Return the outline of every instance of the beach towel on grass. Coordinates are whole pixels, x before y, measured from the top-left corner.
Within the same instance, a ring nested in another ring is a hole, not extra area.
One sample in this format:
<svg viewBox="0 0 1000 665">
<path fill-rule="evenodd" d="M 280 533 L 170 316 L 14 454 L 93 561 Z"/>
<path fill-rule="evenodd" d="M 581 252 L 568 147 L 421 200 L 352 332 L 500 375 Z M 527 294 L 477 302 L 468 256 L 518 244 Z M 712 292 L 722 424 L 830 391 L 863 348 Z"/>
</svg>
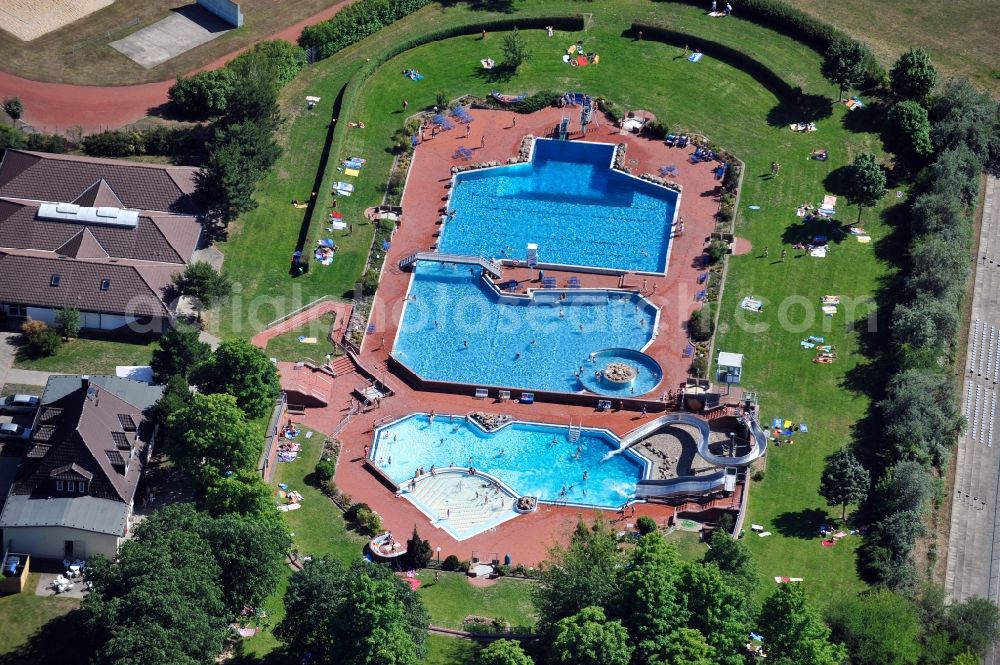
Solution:
<svg viewBox="0 0 1000 665">
<path fill-rule="evenodd" d="M 704 54 L 702 53 L 693 53 L 687 58 L 691 62 L 697 62 L 701 60 Z"/>
<path fill-rule="evenodd" d="M 355 168 L 346 168 L 344 172 L 346 176 L 353 177 L 357 177 L 360 173 L 359 169 Z"/>
</svg>

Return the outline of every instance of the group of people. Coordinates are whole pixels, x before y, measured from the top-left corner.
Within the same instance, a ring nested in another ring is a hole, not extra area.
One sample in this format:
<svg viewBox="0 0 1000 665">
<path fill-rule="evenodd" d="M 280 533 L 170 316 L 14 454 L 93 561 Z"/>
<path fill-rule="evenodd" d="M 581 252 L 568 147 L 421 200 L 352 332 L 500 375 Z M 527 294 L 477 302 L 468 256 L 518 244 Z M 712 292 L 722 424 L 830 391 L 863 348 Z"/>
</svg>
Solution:
<svg viewBox="0 0 1000 665">
<path fill-rule="evenodd" d="M 713 14 L 718 14 L 718 4 L 716 0 L 712 0 L 711 4 L 710 13 Z M 732 13 L 733 8 L 730 2 L 726 2 L 724 9 L 724 14 L 727 16 Z"/>
</svg>

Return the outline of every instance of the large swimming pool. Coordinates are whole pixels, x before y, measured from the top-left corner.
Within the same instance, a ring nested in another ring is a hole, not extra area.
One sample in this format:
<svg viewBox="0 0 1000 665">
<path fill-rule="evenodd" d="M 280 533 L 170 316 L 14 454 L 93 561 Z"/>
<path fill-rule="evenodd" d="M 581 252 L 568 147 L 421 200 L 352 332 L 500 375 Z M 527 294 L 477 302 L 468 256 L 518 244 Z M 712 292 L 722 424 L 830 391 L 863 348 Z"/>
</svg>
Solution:
<svg viewBox="0 0 1000 665">
<path fill-rule="evenodd" d="M 610 434 L 601 430 L 582 429 L 577 441 L 572 441 L 567 427 L 521 422 L 512 423 L 493 433 L 488 433 L 462 416 L 436 415 L 431 423 L 427 414 L 415 414 L 377 429 L 370 457 L 393 481 L 402 486 L 413 477 L 418 468 L 474 467 L 478 471 L 494 476 L 519 494 L 535 496 L 542 501 L 615 508 L 634 498 L 637 482 L 645 477 L 648 461 L 629 451 L 604 459 L 609 452 L 618 448 L 619 441 Z"/>
<path fill-rule="evenodd" d="M 533 297 L 501 296 L 479 275 L 480 270 L 466 265 L 420 261 L 414 272 L 404 313 L 392 355 L 424 378 L 484 386 L 497 386 L 576 393 L 590 386 L 582 383 L 578 375 L 592 375 L 602 367 L 599 356 L 590 356 L 608 348 L 642 350 L 655 335 L 657 308 L 635 293 L 600 290 L 535 291 Z M 662 372 L 638 365 L 639 375 L 626 390 L 610 390 L 606 393 L 621 396 L 642 395 L 660 383 Z"/>
<path fill-rule="evenodd" d="M 669 242 L 678 196 L 677 192 L 611 169 L 615 145 L 607 144 L 537 139 L 531 162 L 457 174 L 449 204 L 456 216 L 445 224 L 439 245 L 442 252 L 501 259 L 506 258 L 525 260 L 528 243 L 538 244 L 538 260 L 543 263 L 607 268 L 663 274 L 666 270 Z"/>
</svg>

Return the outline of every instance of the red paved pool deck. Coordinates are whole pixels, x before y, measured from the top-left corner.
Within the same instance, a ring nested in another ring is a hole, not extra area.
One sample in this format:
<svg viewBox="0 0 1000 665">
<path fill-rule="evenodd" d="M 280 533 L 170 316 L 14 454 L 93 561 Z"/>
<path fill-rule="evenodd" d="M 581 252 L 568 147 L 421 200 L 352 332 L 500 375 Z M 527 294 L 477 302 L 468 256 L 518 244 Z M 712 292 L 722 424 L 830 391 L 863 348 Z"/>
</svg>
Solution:
<svg viewBox="0 0 1000 665">
<path fill-rule="evenodd" d="M 361 363 L 396 392 L 376 409 L 349 417 L 350 391 L 368 383 L 360 374 L 342 374 L 332 384 L 329 408 L 310 410 L 300 419 L 305 425 L 327 434 L 335 433 L 344 444 L 334 482 L 355 501 L 365 501 L 382 516 L 385 526 L 398 534 L 409 534 L 414 524 L 442 555 L 454 554 L 467 560 L 476 551 L 481 558 L 510 554 L 515 563 L 533 565 L 544 559 L 551 544 L 565 541 L 579 517 L 619 518 L 614 512 L 542 505 L 536 513 L 515 518 L 491 530 L 460 542 L 434 526 L 408 501 L 393 494 L 362 466 L 363 447 L 371 444 L 374 425 L 418 411 L 461 414 L 480 409 L 506 413 L 518 419 L 560 424 L 576 423 L 607 428 L 622 436 L 642 423 L 642 415 L 633 411 L 597 412 L 590 408 L 537 402 L 531 405 L 413 390 L 387 369 L 388 348 L 395 336 L 410 275 L 396 267 L 400 259 L 417 251 L 430 250 L 436 240 L 441 207 L 445 205 L 453 165 L 464 163 L 452 157 L 459 146 L 473 148 L 473 162 L 496 160 L 503 162 L 516 154 L 524 135 L 549 136 L 565 111 L 553 107 L 528 116 L 518 115 L 512 128 L 513 113 L 473 110 L 472 132 L 467 138 L 464 126 L 436 135 L 417 148 L 403 199 L 404 217 L 387 257 L 373 312 L 374 333 L 367 334 L 360 358 Z M 664 143 L 618 133 L 617 129 L 603 124 L 582 140 L 628 144 L 627 163 L 634 173 L 657 173 L 663 165 L 676 164 L 680 173 L 674 180 L 684 186 L 679 209 L 685 223 L 685 234 L 673 238 L 666 276 L 632 276 L 628 279 L 662 310 L 658 336 L 647 352 L 662 364 L 666 377 L 651 397 L 678 387 L 685 377 L 689 361 L 680 356 L 687 343 L 685 323 L 695 307 L 694 294 L 700 289 L 695 261 L 702 254 L 706 238 L 715 228 L 719 184 L 712 175 L 713 164 L 689 164 L 690 149 L 668 148 Z M 676 509 L 660 505 L 638 504 L 635 517 L 648 514 L 663 523 Z M 577 274 L 584 287 L 619 287 L 620 277 Z M 707 504 L 703 508 L 738 506 L 741 489 L 734 496 Z M 547 275 L 557 276 L 560 287 L 573 272 L 547 271 Z M 505 276 L 525 278 L 524 270 L 504 269 Z M 630 510 L 622 525 L 635 522 Z"/>
</svg>

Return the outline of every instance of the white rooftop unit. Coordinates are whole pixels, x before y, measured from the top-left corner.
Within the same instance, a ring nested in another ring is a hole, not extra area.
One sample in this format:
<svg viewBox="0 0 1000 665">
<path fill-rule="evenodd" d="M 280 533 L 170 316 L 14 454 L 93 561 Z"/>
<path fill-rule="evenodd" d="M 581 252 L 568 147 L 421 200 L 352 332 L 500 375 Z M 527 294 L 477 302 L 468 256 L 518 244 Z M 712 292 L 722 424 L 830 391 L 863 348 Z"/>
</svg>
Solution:
<svg viewBox="0 0 1000 665">
<path fill-rule="evenodd" d="M 68 203 L 41 203 L 38 209 L 37 218 L 46 220 L 74 222 L 85 224 L 95 224 L 125 228 L 137 228 L 139 213 L 135 210 L 128 210 L 115 207 L 86 207 Z"/>
<path fill-rule="evenodd" d="M 743 354 L 719 351 L 717 363 L 718 369 L 718 380 L 727 383 L 740 383 L 744 357 Z"/>
</svg>

